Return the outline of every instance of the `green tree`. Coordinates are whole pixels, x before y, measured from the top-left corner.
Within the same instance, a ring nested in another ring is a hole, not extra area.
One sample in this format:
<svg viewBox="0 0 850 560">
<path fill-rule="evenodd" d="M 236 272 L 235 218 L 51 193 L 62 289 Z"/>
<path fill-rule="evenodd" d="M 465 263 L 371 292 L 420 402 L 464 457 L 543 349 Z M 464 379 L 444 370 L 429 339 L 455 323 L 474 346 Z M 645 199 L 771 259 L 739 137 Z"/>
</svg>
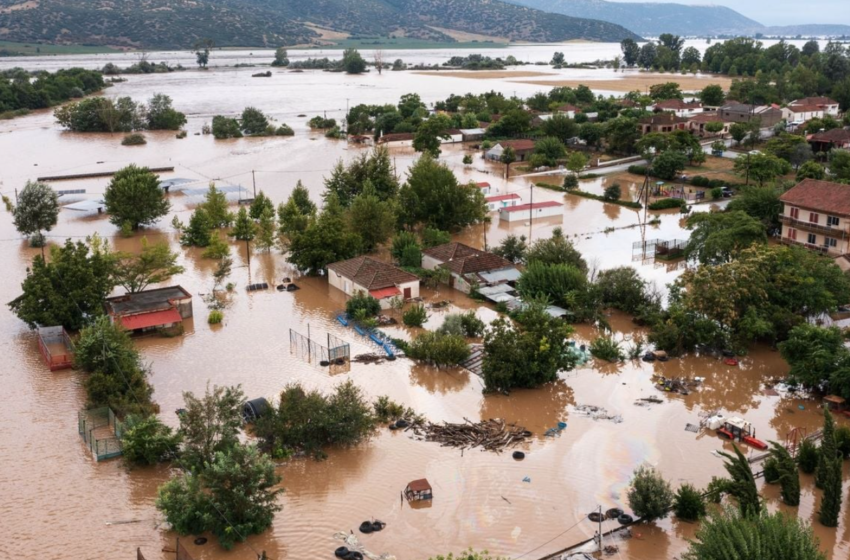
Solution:
<svg viewBox="0 0 850 560">
<path fill-rule="evenodd" d="M 620 185 L 617 183 L 613 183 L 605 188 L 603 195 L 604 200 L 609 201 L 619 201 L 622 193 Z"/>
<path fill-rule="evenodd" d="M 711 84 L 702 89 L 699 96 L 701 101 L 705 105 L 718 107 L 721 106 L 725 103 L 725 93 L 721 85 Z"/>
<path fill-rule="evenodd" d="M 276 50 L 274 59 L 271 64 L 271 66 L 276 67 L 285 67 L 289 66 L 290 62 L 287 51 L 285 47 L 278 47 Z"/>
<path fill-rule="evenodd" d="M 405 310 L 402 316 L 404 325 L 410 327 L 422 327 L 429 317 L 426 308 L 421 304 L 415 304 Z"/>
<path fill-rule="evenodd" d="M 605 137 L 611 150 L 619 153 L 630 154 L 634 152 L 634 147 L 636 142 L 640 137 L 637 120 L 629 117 L 622 117 L 622 116 L 610 120 L 605 123 Z"/>
<path fill-rule="evenodd" d="M 485 387 L 485 391 L 505 392 L 515 388 L 532 388 L 557 380 L 559 372 L 568 371 L 576 365 L 573 355 L 567 351 L 566 342 L 572 333 L 572 329 L 560 319 L 555 319 L 546 313 L 544 306 L 532 301 L 518 316 L 518 325 L 502 317 L 493 322 L 484 337 L 484 356 L 482 368 Z"/>
<path fill-rule="evenodd" d="M 587 157 L 580 152 L 576 152 L 571 153 L 568 158 L 566 164 L 566 168 L 571 171 L 576 175 L 577 175 L 584 169 L 587 164 Z"/>
<path fill-rule="evenodd" d="M 159 489 L 156 505 L 175 530 L 182 535 L 210 531 L 217 537 L 220 545 L 229 551 L 235 543 L 244 541 L 248 536 L 261 533 L 270 528 L 275 514 L 281 507 L 275 499 L 281 491 L 273 488 L 280 482 L 280 478 L 275 472 L 275 463 L 254 446 L 236 443 L 225 450 L 215 452 L 210 462 L 197 474 L 182 474 L 166 483 Z"/>
<path fill-rule="evenodd" d="M 824 328 L 804 323 L 791 329 L 787 340 L 779 344 L 780 353 L 790 367 L 789 376 L 795 381 L 807 387 L 817 387 L 826 382 L 834 393 L 850 398 L 850 386 L 847 382 L 850 378 L 850 352 L 844 347 L 844 338 L 840 330 L 835 327 Z"/>
<path fill-rule="evenodd" d="M 433 158 L 438 158 L 441 152 L 440 147 L 441 143 L 440 140 L 450 138 L 446 131 L 451 125 L 451 121 L 446 115 L 440 114 L 436 114 L 431 116 L 426 120 L 420 124 L 414 136 L 413 143 L 414 150 L 418 152 L 428 152 Z"/>
<path fill-rule="evenodd" d="M 128 253 L 118 253 L 115 257 L 114 281 L 117 285 L 122 287 L 129 293 L 135 293 L 147 289 L 150 285 L 165 282 L 173 276 L 184 272 L 185 268 L 177 264 L 178 255 L 171 251 L 168 242 L 162 242 L 151 244 L 143 237 L 141 241 L 141 249 L 138 254 Z"/>
<path fill-rule="evenodd" d="M 415 338 L 405 354 L 412 359 L 428 363 L 440 368 L 455 366 L 466 360 L 470 354 L 470 349 L 463 336 L 447 334 L 440 332 L 430 332 L 426 331 Z M 410 310 L 404 314 L 408 316 Z"/>
<path fill-rule="evenodd" d="M 824 422 L 821 442 L 819 452 L 817 468 L 815 474 L 815 485 L 819 488 L 824 489 L 831 474 L 832 463 L 838 454 L 835 439 L 835 424 L 832 415 L 827 408 L 824 408 Z M 840 481 L 839 483 L 839 493 L 840 491 Z"/>
<path fill-rule="evenodd" d="M 584 273 L 588 270 L 587 264 L 580 253 L 569 239 L 564 236 L 561 228 L 555 228 L 551 237 L 547 239 L 540 239 L 534 242 L 528 249 L 526 253 L 526 260 L 528 263 L 537 262 L 554 265 L 557 264 L 564 264 L 572 266 Z"/>
<path fill-rule="evenodd" d="M 370 153 L 363 153 L 346 167 L 341 160 L 334 168 L 329 178 L 325 179 L 326 191 L 323 195 L 325 199 L 333 195 L 343 207 L 348 207 L 355 196 L 360 193 L 367 180 L 371 183 L 379 197 L 383 200 L 395 198 L 399 190 L 399 184 L 394 172 L 393 165 L 386 147 L 381 146 L 376 148 Z"/>
<path fill-rule="evenodd" d="M 564 64 L 565 62 L 565 58 L 563 53 L 561 52 L 555 52 L 551 61 L 550 62 L 551 65 L 555 66 L 559 66 Z"/>
<path fill-rule="evenodd" d="M 239 121 L 234 118 L 225 117 L 220 115 L 215 115 L 212 120 L 212 126 L 211 131 L 215 139 L 241 138 L 243 136 Z"/>
<path fill-rule="evenodd" d="M 115 286 L 113 274 L 113 257 L 97 243 L 89 245 L 79 242 L 73 243 L 69 238 L 63 246 L 50 247 L 50 262 L 40 255 L 36 256 L 21 285 L 23 293 L 8 304 L 12 311 L 30 327 L 61 325 L 68 330 L 80 330 L 91 318 L 103 314 L 103 302 Z"/>
<path fill-rule="evenodd" d="M 673 511 L 676 517 L 685 521 L 697 521 L 706 515 L 706 507 L 705 500 L 699 490 L 689 483 L 684 483 L 676 492 L 673 501 Z"/>
<path fill-rule="evenodd" d="M 758 154 L 754 155 L 748 154 L 735 159 L 734 169 L 737 174 L 748 179 L 755 180 L 760 187 L 766 182 L 771 182 L 781 175 L 785 175 L 791 171 L 791 163 L 770 154 Z"/>
<path fill-rule="evenodd" d="M 518 264 L 525 262 L 527 248 L 526 237 L 522 235 L 518 237 L 510 233 L 497 247 L 493 248 L 492 252 L 497 255 L 513 263 Z"/>
<path fill-rule="evenodd" d="M 719 454 L 724 457 L 724 465 L 731 478 L 726 485 L 726 492 L 737 500 L 739 509 L 742 517 L 749 518 L 758 517 L 762 511 L 762 506 L 749 461 L 741 452 L 737 445 L 733 445 L 735 455 L 720 451 Z"/>
<path fill-rule="evenodd" d="M 225 228 L 230 226 L 234 219 L 233 213 L 228 210 L 229 206 L 226 193 L 217 189 L 214 183 L 210 183 L 209 188 L 205 196 L 205 200 L 202 206 L 208 217 L 211 228 L 216 229 Z"/>
<path fill-rule="evenodd" d="M 688 163 L 688 157 L 682 152 L 678 150 L 669 149 L 656 156 L 652 163 L 652 174 L 659 178 L 667 180 L 673 180 L 684 170 Z"/>
<path fill-rule="evenodd" d="M 519 108 L 515 108 L 509 110 L 503 114 L 502 118 L 488 129 L 488 133 L 497 136 L 505 136 L 512 137 L 527 133 L 531 128 L 532 115 L 528 112 Z"/>
<path fill-rule="evenodd" d="M 363 59 L 358 50 L 354 49 L 347 49 L 343 51 L 342 66 L 347 74 L 358 74 L 363 73 L 366 69 L 366 61 Z"/>
<path fill-rule="evenodd" d="M 395 228 L 396 218 L 395 205 L 393 201 L 384 201 L 380 199 L 371 183 L 367 182 L 361 193 L 354 198 L 348 211 L 348 225 L 350 230 L 360 236 L 362 243 L 362 250 L 367 253 L 371 253 L 391 236 Z"/>
<path fill-rule="evenodd" d="M 362 242 L 358 234 L 348 231 L 345 219 L 344 212 L 336 197 L 332 196 L 326 201 L 324 209 L 318 219 L 311 221 L 304 231 L 294 234 L 290 239 L 289 253 L 287 260 L 302 270 L 315 274 L 324 269 L 331 263 L 352 258 L 359 253 Z"/>
<path fill-rule="evenodd" d="M 262 190 L 260 191 L 253 200 L 250 205 L 249 216 L 255 220 L 259 220 L 265 210 L 270 208 L 274 213 L 274 206 L 271 200 L 266 196 Z"/>
<path fill-rule="evenodd" d="M 764 225 L 757 219 L 752 217 L 741 211 L 733 212 L 702 212 L 695 214 L 688 219 L 687 227 L 692 232 L 685 249 L 685 258 L 694 259 L 703 264 L 719 264 L 735 258 L 740 251 L 754 244 L 763 244 L 767 243 Z"/>
<path fill-rule="evenodd" d="M 278 207 L 278 221 L 281 235 L 289 241 L 298 233 L 306 230 L 311 221 L 315 219 L 317 210 L 315 204 L 310 200 L 309 193 L 299 180 L 292 193 L 285 204 L 281 203 Z"/>
<path fill-rule="evenodd" d="M 255 244 L 256 248 L 260 250 L 271 251 L 269 250 L 276 245 L 276 239 L 277 227 L 275 213 L 272 207 L 266 207 L 257 222 Z"/>
<path fill-rule="evenodd" d="M 733 123 L 729 128 L 729 132 L 731 137 L 735 140 L 738 145 L 740 145 L 742 141 L 749 134 L 750 130 L 748 126 L 744 123 Z"/>
<path fill-rule="evenodd" d="M 661 83 L 650 86 L 649 94 L 652 99 L 659 101 L 673 99 L 683 99 L 683 97 L 679 84 L 674 82 L 664 82 L 666 83 Z"/>
<path fill-rule="evenodd" d="M 172 99 L 168 96 L 164 94 L 154 94 L 148 103 L 146 112 L 147 126 L 148 130 L 179 130 L 187 121 L 185 114 L 175 110 L 172 105 Z"/>
<path fill-rule="evenodd" d="M 801 442 L 798 450 L 797 459 L 801 471 L 807 474 L 812 474 L 816 471 L 819 456 L 819 452 L 817 447 L 812 440 L 806 438 Z"/>
<path fill-rule="evenodd" d="M 735 560 L 826 560 L 825 554 L 821 552 L 818 539 L 814 536 L 811 527 L 805 524 L 795 516 L 791 516 L 779 511 L 772 514 L 766 513 L 756 516 L 741 516 L 736 510 L 728 508 L 712 516 L 701 524 L 687 552 L 682 556 L 683 560 L 729 560 L 731 550 Z"/>
<path fill-rule="evenodd" d="M 636 42 L 632 39 L 628 38 L 621 41 L 621 50 L 623 54 L 623 60 L 628 67 L 632 67 L 637 63 L 640 53 L 640 48 Z"/>
<path fill-rule="evenodd" d="M 251 241 L 255 238 L 257 231 L 257 225 L 250 219 L 248 212 L 243 205 L 238 211 L 234 226 L 229 235 L 236 239 L 243 241 Z"/>
<path fill-rule="evenodd" d="M 129 465 L 152 465 L 175 458 L 180 442 L 180 437 L 153 415 L 145 417 L 130 415 L 125 419 L 121 436 L 122 450 L 122 456 Z"/>
<path fill-rule="evenodd" d="M 842 459 L 838 454 L 825 461 L 825 471 L 823 477 L 823 498 L 820 505 L 819 516 L 819 520 L 821 524 L 827 527 L 837 527 L 839 523 L 839 519 L 842 502 Z M 823 447 L 821 450 L 821 459 L 823 462 L 824 452 Z"/>
<path fill-rule="evenodd" d="M 566 156 L 566 148 L 560 139 L 553 137 L 545 137 L 535 142 L 534 157 L 539 157 L 541 163 L 546 166 L 553 167 L 557 165 L 558 161 Z"/>
<path fill-rule="evenodd" d="M 587 146 L 597 149 L 601 149 L 602 145 L 602 141 L 606 134 L 606 125 L 601 123 L 591 122 L 586 122 L 581 124 L 578 137 L 585 142 Z"/>
<path fill-rule="evenodd" d="M 204 470 L 206 466 L 214 461 L 216 454 L 232 448 L 239 443 L 238 437 L 242 423 L 242 407 L 245 401 L 245 397 L 240 386 L 224 387 L 214 386 L 211 391 L 208 385 L 203 396 L 197 397 L 191 392 L 183 392 L 184 407 L 179 415 L 180 425 L 179 432 L 183 440 L 181 463 L 185 469 L 198 473 Z"/>
<path fill-rule="evenodd" d="M 635 469 L 627 494 L 628 505 L 636 515 L 647 521 L 666 518 L 673 503 L 674 495 L 668 482 L 651 466 L 643 465 Z"/>
<path fill-rule="evenodd" d="M 798 182 L 807 179 L 824 180 L 826 177 L 826 169 L 819 163 L 811 160 L 802 164 L 797 171 L 796 175 L 796 179 Z"/>
<path fill-rule="evenodd" d="M 451 234 L 447 231 L 432 227 L 425 227 L 421 232 L 420 236 L 422 247 L 425 249 L 445 244 L 451 242 Z"/>
<path fill-rule="evenodd" d="M 572 138 L 578 136 L 580 128 L 578 124 L 573 120 L 562 114 L 556 113 L 542 123 L 540 128 L 544 135 L 549 137 L 553 137 L 558 139 L 565 144 Z M 548 97 L 544 95 L 546 98 L 548 103 Z"/>
<path fill-rule="evenodd" d="M 850 181 L 850 151 L 844 150 L 831 150 L 829 158 L 829 167 L 830 175 L 836 179 L 842 181 Z"/>
<path fill-rule="evenodd" d="M 741 211 L 754 218 L 759 219 L 768 231 L 772 231 L 779 227 L 779 218 L 783 205 L 779 198 L 780 194 L 776 190 L 767 188 L 752 187 L 740 188 L 735 198 L 727 206 L 727 212 Z"/>
<path fill-rule="evenodd" d="M 44 183 L 28 181 L 18 196 L 17 204 L 14 209 L 13 214 L 14 224 L 18 232 L 30 238 L 30 245 L 34 247 L 42 247 L 46 244 L 42 231 L 49 231 L 57 224 L 59 211 L 58 196 L 48 184 Z"/>
<path fill-rule="evenodd" d="M 267 134 L 270 126 L 269 121 L 262 111 L 253 107 L 246 107 L 241 114 L 240 125 L 242 133 L 248 136 L 262 136 Z"/>
<path fill-rule="evenodd" d="M 510 146 L 503 149 L 503 151 L 499 158 L 501 163 L 505 164 L 505 179 L 509 178 L 509 170 L 512 163 L 516 161 L 516 154 L 514 149 Z"/>
<path fill-rule="evenodd" d="M 778 481 L 781 486 L 781 496 L 784 503 L 790 506 L 798 506 L 800 501 L 800 483 L 797 463 L 791 455 L 786 447 L 776 442 L 770 441 L 770 455 L 776 463 L 778 477 Z"/>
<path fill-rule="evenodd" d="M 202 39 L 193 45 L 193 51 L 196 56 L 196 61 L 199 67 L 205 69 L 209 63 L 210 51 L 214 46 L 212 39 Z"/>
<path fill-rule="evenodd" d="M 450 230 L 463 227 L 482 220 L 486 215 L 486 206 L 481 190 L 469 185 L 460 185 L 452 171 L 426 153 L 411 167 L 406 184 L 401 188 L 399 198 L 399 211 L 402 222 L 409 225 L 424 223 L 442 230 Z"/>
<path fill-rule="evenodd" d="M 105 190 L 104 198 L 106 211 L 110 216 L 110 222 L 119 227 L 126 222 L 135 230 L 144 225 L 152 224 L 170 211 L 170 205 L 159 185 L 159 178 L 147 168 L 130 165 L 117 172 Z"/>
<path fill-rule="evenodd" d="M 185 246 L 205 247 L 209 246 L 211 239 L 212 222 L 206 209 L 201 205 L 194 210 L 191 216 L 188 224 L 181 234 L 180 243 Z"/>
</svg>

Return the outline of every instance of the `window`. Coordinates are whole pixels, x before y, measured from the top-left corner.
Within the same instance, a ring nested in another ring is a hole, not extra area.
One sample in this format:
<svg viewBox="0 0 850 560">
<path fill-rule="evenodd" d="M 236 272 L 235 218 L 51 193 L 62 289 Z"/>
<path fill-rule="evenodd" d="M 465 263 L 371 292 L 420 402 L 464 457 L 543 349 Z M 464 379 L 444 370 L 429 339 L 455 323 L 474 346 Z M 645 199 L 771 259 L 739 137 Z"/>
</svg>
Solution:
<svg viewBox="0 0 850 560">
<path fill-rule="evenodd" d="M 827 237 L 826 236 L 824 246 L 833 248 L 837 246 L 837 240 L 834 238 L 832 238 Z"/>
<path fill-rule="evenodd" d="M 818 224 L 819 220 L 819 214 L 813 212 L 809 214 L 809 222 L 814 224 Z"/>
<path fill-rule="evenodd" d="M 827 219 L 827 225 L 832 227 L 836 227 L 839 226 L 839 218 L 835 216 L 828 216 Z"/>
<path fill-rule="evenodd" d="M 787 234 L 788 239 L 795 240 L 797 239 L 797 230 L 792 228 L 789 228 Z"/>
<path fill-rule="evenodd" d="M 813 245 L 817 244 L 817 237 L 814 233 L 809 233 L 808 236 L 808 244 Z"/>
<path fill-rule="evenodd" d="M 792 207 L 790 210 L 790 217 L 795 220 L 799 219 L 799 208 Z"/>
</svg>

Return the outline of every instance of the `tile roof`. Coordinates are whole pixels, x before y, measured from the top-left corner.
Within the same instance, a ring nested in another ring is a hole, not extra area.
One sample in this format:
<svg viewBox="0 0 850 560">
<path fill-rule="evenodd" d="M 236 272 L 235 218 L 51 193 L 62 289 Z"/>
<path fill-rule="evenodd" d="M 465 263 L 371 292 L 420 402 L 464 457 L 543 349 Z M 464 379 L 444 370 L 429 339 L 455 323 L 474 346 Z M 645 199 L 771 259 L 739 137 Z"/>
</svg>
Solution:
<svg viewBox="0 0 850 560">
<path fill-rule="evenodd" d="M 708 112 L 706 113 L 699 113 L 687 119 L 690 122 L 704 123 L 711 122 L 725 122 L 720 115 L 716 112 Z"/>
<path fill-rule="evenodd" d="M 380 143 L 385 143 L 399 141 L 406 141 L 413 140 L 415 134 L 411 133 L 393 133 L 389 134 L 385 134 L 377 141 Z"/>
<path fill-rule="evenodd" d="M 485 197 L 485 202 L 496 202 L 515 199 L 520 199 L 521 197 L 514 193 L 507 194 L 497 195 Z"/>
<path fill-rule="evenodd" d="M 477 187 L 482 188 L 487 188 L 491 187 L 491 184 L 488 182 L 479 182 L 475 183 Z"/>
<path fill-rule="evenodd" d="M 830 98 L 826 97 L 808 97 L 792 101 L 789 105 L 793 106 L 796 105 L 838 105 L 838 102 Z"/>
<path fill-rule="evenodd" d="M 442 262 L 442 266 L 461 276 L 468 274 L 514 267 L 512 263 L 494 254 L 482 251 L 457 242 L 453 242 L 423 250 L 423 254 Z"/>
<path fill-rule="evenodd" d="M 823 111 L 823 108 L 817 105 L 794 105 L 787 107 L 790 111 L 795 113 L 808 112 L 819 112 Z"/>
<path fill-rule="evenodd" d="M 349 279 L 368 290 L 375 290 L 385 288 L 394 287 L 399 284 L 418 280 L 417 276 L 387 263 L 366 256 L 362 256 L 351 259 L 334 263 L 328 265 L 328 270 L 336 273 Z"/>
<path fill-rule="evenodd" d="M 571 104 L 564 104 L 566 105 L 559 106 L 556 110 L 563 112 L 581 112 L 580 108 L 577 107 Z"/>
<path fill-rule="evenodd" d="M 666 109 L 697 109 L 702 108 L 703 104 L 697 101 L 688 102 L 678 99 L 670 99 L 668 100 L 660 101 L 655 104 L 655 108 Z"/>
<path fill-rule="evenodd" d="M 517 151 L 523 151 L 534 150 L 534 141 L 527 139 L 522 139 L 518 140 L 507 140 L 498 142 L 498 145 L 500 145 L 504 148 L 510 147 Z"/>
<path fill-rule="evenodd" d="M 522 205 L 513 206 L 502 208 L 501 211 L 508 212 L 514 212 L 527 210 L 532 209 L 537 209 L 551 207 L 562 206 L 564 205 L 560 203 L 555 201 L 546 201 L 542 202 L 538 202 L 531 204 L 527 203 Z"/>
<path fill-rule="evenodd" d="M 657 125 L 667 125 L 687 122 L 688 119 L 676 116 L 674 113 L 668 112 L 662 112 L 651 116 L 644 117 L 639 120 L 640 124 Z"/>
<path fill-rule="evenodd" d="M 809 209 L 827 212 L 846 216 L 850 216 L 850 186 L 833 182 L 811 179 L 806 179 L 780 196 L 780 200 L 784 203 Z"/>
<path fill-rule="evenodd" d="M 842 128 L 837 128 L 822 132 L 814 133 L 809 139 L 810 141 L 836 143 L 845 143 L 850 142 L 850 130 Z"/>
</svg>

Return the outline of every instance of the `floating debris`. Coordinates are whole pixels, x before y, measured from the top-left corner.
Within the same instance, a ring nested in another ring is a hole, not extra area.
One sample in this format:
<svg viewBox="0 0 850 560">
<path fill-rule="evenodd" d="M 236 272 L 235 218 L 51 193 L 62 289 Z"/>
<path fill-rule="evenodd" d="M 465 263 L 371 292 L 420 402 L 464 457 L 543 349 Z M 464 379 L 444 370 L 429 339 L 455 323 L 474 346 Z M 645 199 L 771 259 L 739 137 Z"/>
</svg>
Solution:
<svg viewBox="0 0 850 560">
<path fill-rule="evenodd" d="M 351 359 L 351 361 L 356 363 L 373 364 L 378 364 L 382 363 L 388 359 L 388 356 L 371 353 L 367 353 L 365 354 L 360 354 Z"/>
<path fill-rule="evenodd" d="M 408 429 L 412 430 L 414 434 L 424 441 L 432 441 L 441 443 L 443 447 L 457 447 L 463 449 L 480 447 L 484 450 L 497 452 L 524 442 L 531 437 L 532 433 L 523 427 L 505 423 L 503 419 L 495 419 L 474 423 L 465 418 L 465 422 L 457 424 L 445 423 L 441 424 L 425 423 L 414 423 Z"/>
<path fill-rule="evenodd" d="M 654 396 L 649 396 L 651 397 L 640 398 L 636 400 L 634 404 L 638 406 L 647 406 L 651 404 L 660 404 L 665 402 L 664 400 L 658 397 Z"/>
<path fill-rule="evenodd" d="M 690 424 L 692 423 L 687 423 L 685 427 L 685 430 L 690 432 L 697 433 L 699 432 L 700 428 L 698 425 Z"/>
<path fill-rule="evenodd" d="M 591 417 L 594 420 L 609 420 L 615 423 L 619 423 L 623 422 L 622 416 L 609 414 L 606 408 L 591 405 L 576 405 L 574 409 L 576 413 Z"/>
<path fill-rule="evenodd" d="M 653 380 L 657 389 L 667 392 L 674 392 L 684 395 L 688 395 L 694 389 L 700 386 L 704 380 L 704 377 L 685 378 L 687 377 L 667 378 L 661 375 L 654 375 Z"/>
<path fill-rule="evenodd" d="M 567 427 L 567 423 L 563 422 L 558 422 L 558 425 L 555 427 L 547 429 L 544 436 L 560 436 L 562 431 Z"/>
</svg>

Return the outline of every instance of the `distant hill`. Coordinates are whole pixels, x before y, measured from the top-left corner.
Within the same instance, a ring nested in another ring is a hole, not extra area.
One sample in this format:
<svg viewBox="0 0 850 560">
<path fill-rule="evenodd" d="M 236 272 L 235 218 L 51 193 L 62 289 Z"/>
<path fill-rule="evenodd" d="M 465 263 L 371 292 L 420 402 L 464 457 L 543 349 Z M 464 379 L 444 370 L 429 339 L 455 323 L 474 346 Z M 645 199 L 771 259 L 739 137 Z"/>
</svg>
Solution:
<svg viewBox="0 0 850 560">
<path fill-rule="evenodd" d="M 526 7 L 494 0 L 116 0 L 0 0 L 0 40 L 23 42 L 94 45 L 151 49 L 188 48 L 200 39 L 211 38 L 217 46 L 258 47 L 315 43 L 328 36 L 349 35 L 394 35 L 451 42 L 453 32 L 482 35 L 515 41 L 554 42 L 576 39 L 611 41 L 640 37 L 622 26 L 606 22 L 546 13 Z"/>
<path fill-rule="evenodd" d="M 682 35 L 707 35 L 745 33 L 763 28 L 762 24 L 746 17 L 728 7 L 707 5 L 702 6 L 667 3 L 620 3 L 601 0 L 509 0 L 515 3 L 550 12 L 585 18 L 592 18 L 619 24 L 641 35 L 656 36 L 662 33 L 672 33 Z"/>
</svg>

